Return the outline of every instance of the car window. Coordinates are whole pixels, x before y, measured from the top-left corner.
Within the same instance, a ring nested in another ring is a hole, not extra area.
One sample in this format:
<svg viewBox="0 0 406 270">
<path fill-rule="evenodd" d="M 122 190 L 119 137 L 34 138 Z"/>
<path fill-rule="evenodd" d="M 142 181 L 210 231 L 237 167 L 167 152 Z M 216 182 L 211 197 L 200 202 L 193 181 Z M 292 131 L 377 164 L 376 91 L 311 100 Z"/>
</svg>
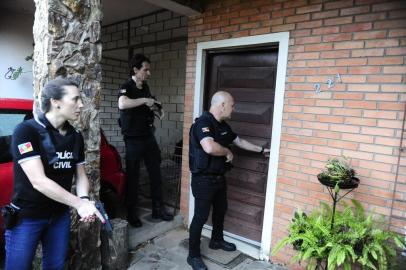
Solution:
<svg viewBox="0 0 406 270">
<path fill-rule="evenodd" d="M 0 163 L 11 162 L 12 160 L 12 156 L 10 150 L 11 136 L 16 126 L 23 121 L 29 119 L 33 117 L 31 111 L 23 110 L 1 110 L 0 113 Z"/>
</svg>

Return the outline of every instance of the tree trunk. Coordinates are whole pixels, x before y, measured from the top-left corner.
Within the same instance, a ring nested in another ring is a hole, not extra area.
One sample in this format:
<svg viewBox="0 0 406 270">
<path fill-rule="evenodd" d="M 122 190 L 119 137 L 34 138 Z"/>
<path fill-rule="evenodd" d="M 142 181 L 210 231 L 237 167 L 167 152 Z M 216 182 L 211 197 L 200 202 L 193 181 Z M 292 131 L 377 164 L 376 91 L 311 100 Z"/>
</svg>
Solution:
<svg viewBox="0 0 406 270">
<path fill-rule="evenodd" d="M 35 0 L 36 9 L 33 32 L 35 45 L 34 52 L 34 62 L 33 66 L 34 84 L 35 112 L 39 112 L 38 100 L 43 86 L 50 80 L 60 76 L 67 77 L 77 82 L 81 91 L 84 107 L 79 120 L 72 124 L 81 131 L 85 139 L 86 157 L 86 171 L 90 181 L 91 189 L 91 197 L 98 199 L 100 186 L 99 157 L 100 132 L 99 117 L 99 112 L 101 73 L 101 65 L 100 65 L 102 46 L 100 37 L 102 13 L 100 0 Z M 70 269 L 101 269 L 100 246 L 100 224 L 96 223 L 89 225 L 79 224 L 75 211 L 72 211 L 71 255 L 70 260 Z"/>
</svg>

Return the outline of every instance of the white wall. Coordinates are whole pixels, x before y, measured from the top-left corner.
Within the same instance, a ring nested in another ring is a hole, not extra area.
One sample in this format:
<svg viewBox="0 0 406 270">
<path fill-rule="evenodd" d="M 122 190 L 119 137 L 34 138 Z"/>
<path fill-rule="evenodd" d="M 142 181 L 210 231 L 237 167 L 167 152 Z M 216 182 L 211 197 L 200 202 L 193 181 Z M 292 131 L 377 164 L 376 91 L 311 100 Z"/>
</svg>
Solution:
<svg viewBox="0 0 406 270">
<path fill-rule="evenodd" d="M 0 11 L 0 98 L 22 98 L 33 99 L 33 89 L 32 84 L 33 80 L 32 69 L 32 61 L 25 61 L 25 57 L 32 54 L 33 50 L 33 34 L 32 32 L 34 19 L 33 15 L 23 14 L 10 14 L 10 11 Z M 21 66 L 23 68 L 23 72 L 28 71 L 28 73 L 23 73 L 17 80 L 11 80 L 5 79 L 5 73 L 7 73 L 9 67 L 17 68 Z"/>
</svg>

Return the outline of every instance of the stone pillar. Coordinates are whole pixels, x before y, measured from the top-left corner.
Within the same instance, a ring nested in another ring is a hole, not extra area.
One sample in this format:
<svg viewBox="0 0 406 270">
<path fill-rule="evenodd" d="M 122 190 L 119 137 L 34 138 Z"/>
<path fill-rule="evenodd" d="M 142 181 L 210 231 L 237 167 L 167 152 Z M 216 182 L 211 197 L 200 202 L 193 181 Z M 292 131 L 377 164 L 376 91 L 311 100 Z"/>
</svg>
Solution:
<svg viewBox="0 0 406 270">
<path fill-rule="evenodd" d="M 65 76 L 74 80 L 79 83 L 84 104 L 84 108 L 79 121 L 73 123 L 75 127 L 81 130 L 85 139 L 87 165 L 86 169 L 91 185 L 91 196 L 98 198 L 100 185 L 99 160 L 100 129 L 99 120 L 99 109 L 101 84 L 101 56 L 102 46 L 100 36 L 102 14 L 100 0 L 34 0 L 36 7 L 33 32 L 35 45 L 33 70 L 34 76 L 34 91 L 36 111 L 39 111 L 38 98 L 42 88 L 49 80 L 59 76 Z M 73 211 L 72 222 L 70 269 L 101 269 L 100 250 L 100 226 L 96 223 L 89 226 L 82 225 L 77 222 L 76 211 Z"/>
</svg>

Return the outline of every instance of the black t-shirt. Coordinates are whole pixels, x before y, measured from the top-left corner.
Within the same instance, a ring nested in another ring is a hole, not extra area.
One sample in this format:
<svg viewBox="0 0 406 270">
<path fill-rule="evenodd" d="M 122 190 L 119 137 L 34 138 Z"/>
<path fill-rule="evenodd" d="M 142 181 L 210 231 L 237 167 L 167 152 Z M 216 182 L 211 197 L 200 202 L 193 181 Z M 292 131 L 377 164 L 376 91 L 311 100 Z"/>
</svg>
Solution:
<svg viewBox="0 0 406 270">
<path fill-rule="evenodd" d="M 196 122 L 193 130 L 195 137 L 198 141 L 199 144 L 202 139 L 209 137 L 214 138 L 214 141 L 218 143 L 224 147 L 229 147 L 236 138 L 237 136 L 232 130 L 230 126 L 224 121 L 218 122 L 210 112 L 205 111 L 202 115 Z"/>
<path fill-rule="evenodd" d="M 128 109 L 120 110 L 120 123 L 123 135 L 128 136 L 144 136 L 153 135 L 153 129 L 154 113 L 146 104 Z M 119 89 L 119 96 L 126 96 L 131 99 L 146 98 L 152 98 L 149 87 L 146 83 L 143 84 L 142 89 L 138 89 L 133 79 L 129 78 Z"/>
<path fill-rule="evenodd" d="M 11 150 L 13 155 L 14 167 L 14 193 L 12 201 L 17 206 L 21 208 L 20 212 L 23 217 L 40 218 L 47 218 L 53 215 L 58 214 L 66 210 L 69 207 L 49 198 L 35 189 L 19 164 L 30 159 L 40 158 L 44 167 L 45 175 L 65 189 L 70 192 L 72 185 L 73 177 L 76 171 L 76 166 L 85 163 L 83 136 L 68 123 L 66 123 L 66 127 L 67 131 L 66 135 L 61 135 L 49 122 L 44 116 L 39 119 L 31 119 L 21 123 L 15 128 L 12 138 Z M 44 146 L 41 141 L 41 136 L 36 128 L 48 129 L 51 138 L 55 148 L 58 159 L 55 163 L 49 164 Z M 75 144 L 79 147 L 78 156 L 74 156 L 75 148 Z M 37 126 L 34 129 L 33 125 Z"/>
</svg>

